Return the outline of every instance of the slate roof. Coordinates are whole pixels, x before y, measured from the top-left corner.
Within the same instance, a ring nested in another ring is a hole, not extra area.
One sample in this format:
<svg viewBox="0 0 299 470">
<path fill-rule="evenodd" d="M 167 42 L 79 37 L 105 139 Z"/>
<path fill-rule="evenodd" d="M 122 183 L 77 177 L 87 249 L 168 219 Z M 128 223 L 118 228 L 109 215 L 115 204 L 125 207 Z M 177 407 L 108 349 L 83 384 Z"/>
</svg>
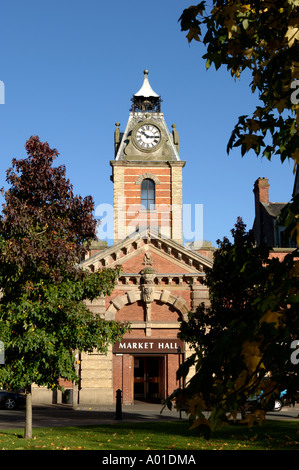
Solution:
<svg viewBox="0 0 299 470">
<path fill-rule="evenodd" d="M 270 216 L 275 218 L 279 216 L 282 210 L 287 204 L 288 203 L 281 203 L 271 202 L 267 204 L 265 203 L 261 203 L 264 208 Z"/>
</svg>

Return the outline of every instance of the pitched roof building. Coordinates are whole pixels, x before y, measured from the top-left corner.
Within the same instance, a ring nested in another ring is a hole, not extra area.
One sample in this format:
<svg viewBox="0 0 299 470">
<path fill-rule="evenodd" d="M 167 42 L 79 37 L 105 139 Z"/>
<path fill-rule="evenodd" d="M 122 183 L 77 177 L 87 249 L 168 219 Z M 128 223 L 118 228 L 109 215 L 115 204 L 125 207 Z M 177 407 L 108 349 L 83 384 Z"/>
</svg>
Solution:
<svg viewBox="0 0 299 470">
<path fill-rule="evenodd" d="M 283 226 L 279 224 L 279 217 L 282 211 L 287 205 L 289 203 L 283 202 L 269 202 L 269 189 L 270 185 L 268 179 L 263 177 L 256 180 L 254 185 L 255 217 L 253 227 L 253 232 L 256 243 L 260 245 L 263 243 L 269 246 L 278 252 L 283 252 L 287 249 L 295 246 L 292 240 L 284 240 L 283 234 L 284 228 Z M 296 176 L 293 194 L 298 190 L 298 176 Z"/>
</svg>

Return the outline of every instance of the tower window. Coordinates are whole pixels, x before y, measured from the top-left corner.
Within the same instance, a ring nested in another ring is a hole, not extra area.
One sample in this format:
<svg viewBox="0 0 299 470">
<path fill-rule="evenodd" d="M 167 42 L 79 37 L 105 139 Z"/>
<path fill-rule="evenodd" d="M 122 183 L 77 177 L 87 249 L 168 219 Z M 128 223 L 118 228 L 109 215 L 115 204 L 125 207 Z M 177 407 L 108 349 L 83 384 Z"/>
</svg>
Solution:
<svg viewBox="0 0 299 470">
<path fill-rule="evenodd" d="M 141 203 L 143 207 L 147 210 L 154 209 L 155 201 L 155 184 L 153 180 L 147 178 L 142 181 L 141 186 Z"/>
</svg>

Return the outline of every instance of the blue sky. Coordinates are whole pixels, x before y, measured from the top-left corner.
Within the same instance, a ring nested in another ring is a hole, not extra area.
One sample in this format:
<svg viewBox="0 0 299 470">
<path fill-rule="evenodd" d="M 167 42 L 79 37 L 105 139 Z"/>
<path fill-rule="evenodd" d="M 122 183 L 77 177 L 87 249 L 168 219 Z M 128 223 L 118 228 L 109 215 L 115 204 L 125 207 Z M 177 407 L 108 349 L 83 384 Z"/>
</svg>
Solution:
<svg viewBox="0 0 299 470">
<path fill-rule="evenodd" d="M 195 41 L 190 46 L 178 22 L 181 12 L 193 2 L 182 0 L 145 1 L 137 0 L 105 2 L 98 0 L 88 0 L 84 2 L 65 0 L 47 2 L 11 0 L 1 6 L 1 58 L 0 79 L 5 85 L 5 104 L 0 104 L 0 186 L 5 185 L 5 172 L 11 165 L 12 158 L 22 158 L 26 156 L 24 144 L 31 135 L 37 135 L 61 153 L 55 164 L 64 164 L 76 194 L 93 196 L 96 205 L 113 203 L 113 185 L 110 180 L 111 170 L 109 162 L 114 159 L 113 140 L 115 122 L 119 121 L 123 131 L 128 118 L 132 95 L 139 90 L 143 81 L 143 70 L 148 68 L 151 87 L 163 98 L 162 111 L 169 128 L 175 122 L 180 138 L 180 157 L 187 162 L 183 172 L 183 203 L 203 205 L 203 237 L 215 245 L 217 239 L 228 235 L 238 216 L 242 217 L 248 228 L 252 227 L 254 216 L 253 184 L 258 177 L 268 177 L 270 184 L 270 201 L 287 202 L 291 199 L 294 177 L 291 163 L 269 162 L 250 154 L 242 158 L 237 148 L 227 157 L 226 144 L 239 115 L 251 113 L 258 101 L 249 90 L 249 78 L 245 77 L 236 83 L 225 70 L 205 69 L 203 46 Z"/>
</svg>

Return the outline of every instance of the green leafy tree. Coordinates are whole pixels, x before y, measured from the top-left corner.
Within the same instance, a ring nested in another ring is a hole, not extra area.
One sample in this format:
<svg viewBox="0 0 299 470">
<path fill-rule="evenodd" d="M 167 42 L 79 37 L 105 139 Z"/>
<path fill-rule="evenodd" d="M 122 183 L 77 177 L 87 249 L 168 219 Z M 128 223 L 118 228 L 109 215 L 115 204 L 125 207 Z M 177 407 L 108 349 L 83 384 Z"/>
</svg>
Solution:
<svg viewBox="0 0 299 470">
<path fill-rule="evenodd" d="M 190 311 L 187 322 L 182 322 L 179 337 L 191 345 L 194 352 L 182 365 L 178 371 L 178 378 L 187 379 L 191 366 L 195 372 L 182 389 L 178 389 L 168 398 L 167 405 L 172 406 L 173 399 L 179 409 L 187 409 L 194 427 L 198 426 L 207 437 L 214 430 L 228 421 L 229 415 L 235 420 L 239 412 L 245 413 L 249 398 L 255 396 L 260 399 L 251 401 L 257 406 L 244 415 L 244 419 L 251 425 L 256 421 L 263 422 L 267 411 L 271 410 L 274 400 L 282 390 L 287 390 L 289 402 L 294 402 L 299 388 L 297 371 L 298 365 L 292 363 L 290 346 L 299 333 L 298 328 L 298 278 L 291 273 L 294 268 L 292 254 L 281 263 L 277 258 L 269 258 L 269 248 L 255 245 L 250 233 L 246 233 L 243 221 L 239 218 L 233 232 L 233 243 L 224 237 L 215 253 L 213 267 L 207 274 L 206 282 L 210 292 L 210 306 L 200 305 L 195 313 Z M 208 420 L 203 412 L 208 410 L 212 411 Z"/>
<path fill-rule="evenodd" d="M 253 309 L 253 304 L 259 293 L 264 291 L 263 285 L 256 285 L 256 273 L 261 271 L 268 262 L 269 254 L 269 248 L 265 246 L 255 246 L 252 232 L 246 232 L 246 226 L 239 217 L 232 232 L 232 242 L 226 237 L 221 240 L 217 240 L 218 246 L 213 259 L 213 268 L 207 272 L 205 283 L 209 288 L 210 306 L 206 308 L 205 304 L 200 304 L 196 311 L 189 313 L 188 321 L 181 323 L 181 335 L 195 348 L 199 347 L 204 355 L 213 348 L 221 334 L 228 329 L 233 322 L 240 317 L 249 318 Z"/>
<path fill-rule="evenodd" d="M 93 201 L 91 197 L 74 196 L 70 181 L 66 179 L 64 166 L 52 167 L 58 152 L 35 136 L 26 141 L 27 159 L 13 160 L 12 167 L 7 172 L 7 181 L 11 187 L 4 193 L 5 201 L 0 221 L 0 284 L 2 295 L 0 301 L 0 337 L 5 346 L 5 365 L 0 368 L 0 384 L 11 389 L 21 388 L 26 390 L 26 415 L 25 438 L 32 437 L 32 414 L 31 385 L 35 384 L 53 389 L 60 388 L 61 379 L 77 381 L 74 352 L 98 350 L 105 353 L 109 344 L 119 340 L 127 329 L 127 325 L 105 321 L 89 311 L 85 304 L 86 299 L 92 300 L 102 295 L 110 295 L 120 270 L 105 269 L 92 273 L 81 270 L 79 264 L 90 241 L 96 238 L 96 221 L 93 215 Z"/>
<path fill-rule="evenodd" d="M 203 309 L 190 315 L 191 324 L 183 326 L 185 339 L 191 341 L 196 351 L 192 357 L 184 363 L 179 373 L 185 376 L 191 364 L 196 366 L 194 375 L 184 390 L 179 390 L 173 395 L 178 407 L 186 405 L 196 424 L 209 432 L 227 420 L 227 411 L 236 416 L 236 412 L 250 395 L 262 393 L 261 409 L 245 417 L 251 425 L 256 419 L 263 420 L 273 395 L 283 388 L 287 388 L 291 401 L 298 390 L 297 365 L 290 361 L 291 351 L 290 346 L 298 340 L 299 261 L 297 248 L 282 261 L 271 259 L 259 270 L 250 269 L 256 260 L 248 258 L 246 263 L 236 244 L 231 246 L 225 242 L 219 250 L 223 260 L 230 260 L 229 252 L 234 253 L 235 270 L 228 271 L 217 263 L 219 252 L 216 257 L 212 275 L 208 280 L 211 284 L 212 307 L 207 318 Z M 244 71 L 251 74 L 250 90 L 259 96 L 259 104 L 251 116 L 240 116 L 227 145 L 228 152 L 235 147 L 240 147 L 242 156 L 252 150 L 258 155 L 271 159 L 278 158 L 283 162 L 288 159 L 294 162 L 294 171 L 298 171 L 299 157 L 299 113 L 299 62 L 299 0 L 246 0 L 214 0 L 208 4 L 205 0 L 184 10 L 179 20 L 183 31 L 187 31 L 187 41 L 201 41 L 206 49 L 204 56 L 207 68 L 225 66 L 235 79 L 239 79 Z M 286 226 L 285 234 L 292 237 L 299 247 L 299 194 L 295 195 L 282 214 L 280 223 Z M 252 278 L 251 284 L 258 292 L 243 290 L 244 306 L 238 304 L 238 293 L 220 291 L 227 282 L 230 289 L 231 280 L 247 283 L 249 274 Z M 212 412 L 208 421 L 201 412 L 208 407 Z M 207 326 L 212 329 L 204 339 L 203 331 L 207 332 Z M 223 316 L 229 306 L 229 315 L 226 320 Z M 251 256 L 258 253 L 250 247 Z M 242 314 L 234 317 L 239 307 Z M 222 293 L 226 305 L 221 305 Z M 234 277 L 239 271 L 239 281 Z"/>
<path fill-rule="evenodd" d="M 224 65 L 235 79 L 239 79 L 244 71 L 251 76 L 250 91 L 258 96 L 259 102 L 251 116 L 247 115 L 240 116 L 227 145 L 228 152 L 234 147 L 240 147 L 242 156 L 252 150 L 257 154 L 269 159 L 280 158 L 281 162 L 293 160 L 295 173 L 299 161 L 299 5 L 298 0 L 214 0 L 210 2 L 203 1 L 197 5 L 185 9 L 179 20 L 183 31 L 188 31 L 187 36 L 188 41 L 201 41 L 207 50 L 203 55 L 208 69 L 214 64 L 216 71 Z M 287 221 L 290 232 L 299 246 L 299 197 L 290 204 Z"/>
</svg>

